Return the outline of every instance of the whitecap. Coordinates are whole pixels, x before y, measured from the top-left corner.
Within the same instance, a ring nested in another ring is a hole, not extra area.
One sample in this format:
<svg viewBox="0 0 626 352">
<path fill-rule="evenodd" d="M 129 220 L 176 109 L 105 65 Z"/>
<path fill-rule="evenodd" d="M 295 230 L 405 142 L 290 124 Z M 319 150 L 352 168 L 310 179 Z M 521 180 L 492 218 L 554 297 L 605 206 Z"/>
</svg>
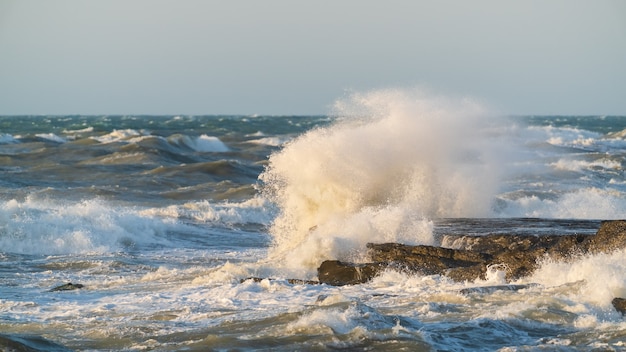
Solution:
<svg viewBox="0 0 626 352">
<path fill-rule="evenodd" d="M 135 137 L 150 134 L 144 131 L 141 132 L 133 129 L 126 129 L 124 130 L 115 130 L 112 132 L 105 135 L 99 136 L 89 137 L 102 143 L 109 143 L 126 140 Z"/>
<path fill-rule="evenodd" d="M 195 150 L 199 152 L 226 152 L 230 150 L 219 138 L 213 136 L 209 136 L 204 134 L 194 139 L 190 146 Z"/>
<path fill-rule="evenodd" d="M 9 134 L 0 133 L 0 144 L 11 144 L 20 142 L 13 136 L 14 135 Z"/>
<path fill-rule="evenodd" d="M 37 137 L 54 142 L 59 143 L 65 143 L 68 141 L 67 140 L 53 133 L 47 133 L 43 134 L 36 134 L 36 138 Z"/>
</svg>

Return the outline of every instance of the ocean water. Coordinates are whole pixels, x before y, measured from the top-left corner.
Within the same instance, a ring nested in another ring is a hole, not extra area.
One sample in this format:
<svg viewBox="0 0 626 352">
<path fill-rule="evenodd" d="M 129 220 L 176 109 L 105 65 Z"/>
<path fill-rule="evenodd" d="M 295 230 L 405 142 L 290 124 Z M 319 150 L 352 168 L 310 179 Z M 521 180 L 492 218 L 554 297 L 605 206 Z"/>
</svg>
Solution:
<svg viewBox="0 0 626 352">
<path fill-rule="evenodd" d="M 327 116 L 0 116 L 0 346 L 7 351 L 15 340 L 38 350 L 127 351 L 315 350 L 460 351 L 626 351 L 626 320 L 610 306 L 613 297 L 626 297 L 626 249 L 582 258 L 572 263 L 544 262 L 536 273 L 515 283 L 532 285 L 517 291 L 478 291 L 462 294 L 461 289 L 504 284 L 502 268 L 492 267 L 486 280 L 455 282 L 445 277 L 409 275 L 389 270 L 367 284 L 338 287 L 289 283 L 290 278 L 316 280 L 316 268 L 325 258 L 367 262 L 366 242 L 395 242 L 438 245 L 442 234 L 483 234 L 496 233 L 555 234 L 596 233 L 600 220 L 626 217 L 626 116 L 506 116 L 495 113 L 475 102 L 428 96 L 416 92 L 392 90 L 355 94 L 339 101 Z M 50 292 L 51 288 L 70 282 L 85 285 L 81 290 Z M 259 281 L 241 280 L 250 277 L 273 278 Z"/>
</svg>

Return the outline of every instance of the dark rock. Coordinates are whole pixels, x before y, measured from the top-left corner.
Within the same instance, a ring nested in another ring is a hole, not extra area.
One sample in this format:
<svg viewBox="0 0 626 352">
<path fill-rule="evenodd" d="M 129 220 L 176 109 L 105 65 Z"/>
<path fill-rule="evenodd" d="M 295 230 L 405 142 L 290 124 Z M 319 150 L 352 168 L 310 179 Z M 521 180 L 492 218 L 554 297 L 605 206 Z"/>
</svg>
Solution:
<svg viewBox="0 0 626 352">
<path fill-rule="evenodd" d="M 79 284 L 68 283 L 63 285 L 57 286 L 49 290 L 49 292 L 66 291 L 74 290 L 84 288 L 84 285 L 80 284 Z"/>
<path fill-rule="evenodd" d="M 585 241 L 584 246 L 586 251 L 592 253 L 609 253 L 622 248 L 626 247 L 626 220 L 616 220 L 614 221 L 602 221 L 600 228 L 595 236 L 591 236 Z"/>
<path fill-rule="evenodd" d="M 490 255 L 482 253 L 469 251 L 422 245 L 416 246 L 411 246 L 394 243 L 376 244 L 368 243 L 367 245 L 372 261 L 380 263 L 393 263 L 401 268 L 405 268 L 411 271 L 417 271 L 427 274 L 438 274 L 449 268 L 456 267 L 470 267 L 487 261 L 491 259 Z"/>
<path fill-rule="evenodd" d="M 622 220 L 602 221 L 600 228 L 595 235 L 546 235 L 542 236 L 497 234 L 480 236 L 444 236 L 440 247 L 421 245 L 414 246 L 395 243 L 374 244 L 369 242 L 367 246 L 372 263 L 356 264 L 334 261 L 325 261 L 318 269 L 320 282 L 335 285 L 355 284 L 367 282 L 385 268 L 392 268 L 402 271 L 427 275 L 442 274 L 458 281 L 472 281 L 478 278 L 484 279 L 489 265 L 502 265 L 506 270 L 506 280 L 513 280 L 530 275 L 537 269 L 539 260 L 546 258 L 554 260 L 571 260 L 582 254 L 608 253 L 626 247 L 626 221 Z"/>
<path fill-rule="evenodd" d="M 622 298 L 614 298 L 612 301 L 612 305 L 613 305 L 615 309 L 623 315 L 626 315 L 626 299 Z"/>
<path fill-rule="evenodd" d="M 318 277 L 320 283 L 338 286 L 364 283 L 370 280 L 386 267 L 378 263 L 357 264 L 351 263 L 347 263 L 335 260 L 328 260 L 323 262 L 318 269 Z"/>
<path fill-rule="evenodd" d="M 478 278 L 482 279 L 486 279 L 487 264 L 483 263 L 480 263 L 475 265 L 466 267 L 458 267 L 447 269 L 443 274 L 452 279 L 453 280 L 461 282 L 464 281 L 473 281 Z"/>
</svg>

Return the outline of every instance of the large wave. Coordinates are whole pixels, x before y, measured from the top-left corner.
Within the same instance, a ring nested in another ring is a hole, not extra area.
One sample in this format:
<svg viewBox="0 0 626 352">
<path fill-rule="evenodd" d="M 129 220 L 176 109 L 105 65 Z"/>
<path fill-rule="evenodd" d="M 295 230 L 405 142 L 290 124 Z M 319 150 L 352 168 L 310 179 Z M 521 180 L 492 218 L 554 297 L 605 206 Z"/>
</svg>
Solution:
<svg viewBox="0 0 626 352">
<path fill-rule="evenodd" d="M 404 243 L 423 244 L 433 243 L 431 219 L 443 217 L 474 217 L 487 216 L 498 188 L 500 171 L 508 148 L 498 132 L 506 126 L 504 118 L 493 115 L 480 104 L 468 99 L 451 99 L 432 96 L 417 90 L 383 90 L 353 95 L 336 103 L 337 122 L 329 127 L 317 128 L 286 144 L 280 152 L 271 155 L 267 169 L 261 174 L 262 192 L 279 206 L 280 212 L 270 229 L 273 239 L 270 257 L 281 258 L 288 267 L 314 268 L 325 258 L 358 260 L 366 242 L 400 241 Z"/>
</svg>

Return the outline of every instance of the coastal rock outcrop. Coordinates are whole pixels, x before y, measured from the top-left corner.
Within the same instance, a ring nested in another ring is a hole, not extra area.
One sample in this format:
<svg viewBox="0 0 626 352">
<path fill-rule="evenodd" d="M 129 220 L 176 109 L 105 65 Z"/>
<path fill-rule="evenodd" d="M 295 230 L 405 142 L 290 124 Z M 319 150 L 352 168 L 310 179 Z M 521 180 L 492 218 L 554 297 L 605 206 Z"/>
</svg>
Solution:
<svg viewBox="0 0 626 352">
<path fill-rule="evenodd" d="M 625 298 L 621 298 L 617 297 L 613 299 L 611 303 L 616 310 L 623 315 L 626 315 L 626 300 Z"/>
<path fill-rule="evenodd" d="M 441 247 L 421 245 L 412 246 L 396 243 L 366 244 L 371 262 L 355 264 L 333 260 L 324 261 L 317 270 L 320 283 L 335 285 L 343 285 L 363 283 L 369 281 L 383 270 L 389 268 L 412 273 L 418 273 L 427 275 L 438 274 L 445 275 L 456 281 L 470 281 L 480 278 L 484 279 L 488 268 L 494 264 L 506 268 L 506 280 L 513 280 L 530 275 L 538 266 L 539 260 L 546 258 L 557 260 L 569 260 L 584 254 L 609 253 L 621 248 L 626 248 L 626 220 L 603 221 L 595 235 L 548 235 L 540 236 L 526 235 L 444 236 Z"/>
</svg>

